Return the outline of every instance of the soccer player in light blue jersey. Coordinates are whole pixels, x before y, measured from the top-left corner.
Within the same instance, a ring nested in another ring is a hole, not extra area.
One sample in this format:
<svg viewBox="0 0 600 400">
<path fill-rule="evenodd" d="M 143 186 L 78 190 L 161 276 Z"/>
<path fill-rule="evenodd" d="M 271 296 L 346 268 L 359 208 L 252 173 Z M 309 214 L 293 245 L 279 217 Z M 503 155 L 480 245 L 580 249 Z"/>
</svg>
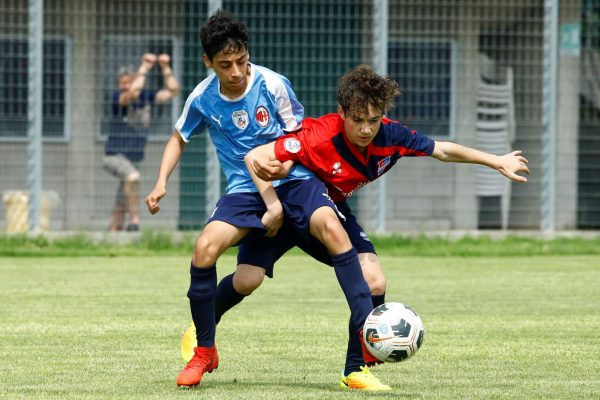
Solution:
<svg viewBox="0 0 600 400">
<path fill-rule="evenodd" d="M 248 34 L 246 27 L 226 12 L 219 11 L 202 26 L 201 39 L 204 51 L 203 60 L 205 66 L 215 72 L 197 86 L 187 99 L 182 113 L 165 147 L 155 187 L 144 200 L 152 214 L 159 211 L 159 200 L 167 194 L 167 181 L 178 162 L 187 142 L 207 129 L 228 182 L 226 193 L 218 202 L 205 227 L 195 243 L 190 272 L 190 286 L 188 292 L 192 317 L 196 330 L 197 345 L 192 358 L 178 376 L 177 385 L 190 387 L 199 384 L 205 372 L 211 372 L 218 367 L 218 357 L 215 340 L 216 261 L 227 248 L 237 244 L 251 234 L 274 236 L 283 223 L 283 214 L 296 233 L 304 237 L 314 236 L 327 247 L 339 283 L 350 307 L 351 340 L 360 348 L 360 331 L 367 315 L 373 309 L 369 288 L 363 276 L 357 254 L 340 222 L 338 212 L 324 185 L 302 166 L 294 166 L 286 179 L 271 183 L 263 182 L 254 184 L 244 162 L 244 156 L 255 147 L 272 141 L 286 132 L 297 129 L 303 117 L 303 109 L 286 78 L 267 69 L 250 63 L 247 44 Z M 238 257 L 237 278 L 252 281 L 252 274 L 264 274 L 264 270 L 244 263 L 244 259 Z M 358 351 L 347 363 L 346 368 L 360 368 L 366 357 Z"/>
</svg>

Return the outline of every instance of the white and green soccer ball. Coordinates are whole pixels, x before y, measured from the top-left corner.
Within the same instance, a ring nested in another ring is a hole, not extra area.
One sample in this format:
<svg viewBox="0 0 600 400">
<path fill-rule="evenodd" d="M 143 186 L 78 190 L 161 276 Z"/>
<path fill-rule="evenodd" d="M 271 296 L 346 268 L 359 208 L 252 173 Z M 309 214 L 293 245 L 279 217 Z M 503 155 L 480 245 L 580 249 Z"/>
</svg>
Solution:
<svg viewBox="0 0 600 400">
<path fill-rule="evenodd" d="M 363 329 L 363 340 L 369 352 L 375 357 L 381 361 L 392 363 L 403 361 L 413 356 L 422 345 L 424 334 L 424 326 L 422 321 L 418 314 L 409 307 L 401 303 L 395 302 L 388 302 L 377 307 L 367 316 Z"/>
</svg>

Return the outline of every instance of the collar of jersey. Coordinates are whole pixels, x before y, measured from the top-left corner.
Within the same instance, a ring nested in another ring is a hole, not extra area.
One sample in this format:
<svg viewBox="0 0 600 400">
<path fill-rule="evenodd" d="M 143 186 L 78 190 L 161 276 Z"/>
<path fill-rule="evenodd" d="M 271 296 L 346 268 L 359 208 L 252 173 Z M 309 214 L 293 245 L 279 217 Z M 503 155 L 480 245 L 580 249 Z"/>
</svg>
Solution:
<svg viewBox="0 0 600 400">
<path fill-rule="evenodd" d="M 342 127 L 342 136 L 347 148 L 355 158 L 355 159 L 359 161 L 362 165 L 367 166 L 370 157 L 371 151 L 373 144 L 372 140 L 367 147 L 366 151 L 364 155 L 351 143 L 346 133 Z"/>
<path fill-rule="evenodd" d="M 250 91 L 252 87 L 255 77 L 255 71 L 256 69 L 252 63 L 249 63 L 250 67 L 250 77 L 248 78 L 248 82 L 247 87 L 243 94 L 242 94 L 236 98 L 232 99 L 229 98 L 221 93 L 220 88 L 220 82 L 217 77 L 217 91 L 219 95 L 224 101 L 231 102 L 236 102 L 244 98 Z"/>
</svg>

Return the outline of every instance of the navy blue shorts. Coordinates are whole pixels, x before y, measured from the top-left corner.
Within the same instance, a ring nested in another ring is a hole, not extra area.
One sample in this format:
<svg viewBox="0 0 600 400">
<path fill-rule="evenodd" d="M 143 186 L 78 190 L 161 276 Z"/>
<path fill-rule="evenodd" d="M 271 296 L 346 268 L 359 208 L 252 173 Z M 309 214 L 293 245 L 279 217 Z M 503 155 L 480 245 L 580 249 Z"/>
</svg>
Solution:
<svg viewBox="0 0 600 400">
<path fill-rule="evenodd" d="M 324 206 L 331 207 L 337 212 L 337 208 L 329 196 L 325 186 L 319 179 L 313 178 L 311 179 L 290 181 L 278 186 L 275 190 L 282 204 L 286 218 L 298 233 L 307 240 L 310 236 L 309 229 L 310 218 L 317 209 Z M 226 222 L 237 227 L 261 229 L 263 236 L 265 231 L 261 219 L 266 211 L 266 205 L 258 192 L 245 192 L 228 194 L 220 198 L 206 224 L 216 220 Z"/>
<path fill-rule="evenodd" d="M 286 217 L 284 224 L 275 237 L 270 238 L 265 236 L 252 236 L 242 242 L 239 247 L 238 264 L 248 264 L 265 268 L 267 276 L 272 278 L 274 265 L 279 258 L 293 247 L 297 246 L 316 260 L 331 266 L 332 264 L 331 258 L 325 246 L 312 236 L 299 235 L 290 221 Z M 353 214 L 346 201 L 337 204 L 337 209 L 346 219 L 340 221 L 347 232 L 353 246 L 358 253 L 376 253 L 373 245 Z"/>
<path fill-rule="evenodd" d="M 311 241 L 310 228 L 310 218 L 317 209 L 325 206 L 330 207 L 337 212 L 337 208 L 329 196 L 325 186 L 319 179 L 314 178 L 310 179 L 290 181 L 278 186 L 275 190 L 283 206 L 285 217 L 285 230 L 291 236 L 307 242 Z M 219 199 L 207 222 L 222 221 L 234 226 L 244 228 L 255 228 L 239 243 L 265 238 L 265 230 L 261 220 L 266 211 L 266 207 L 260 194 L 255 192 L 228 194 Z M 277 243 L 268 247 L 278 247 Z M 266 264 L 274 264 L 274 260 Z M 283 239 L 289 235 L 282 235 Z M 264 263 L 252 265 L 262 265 Z"/>
</svg>

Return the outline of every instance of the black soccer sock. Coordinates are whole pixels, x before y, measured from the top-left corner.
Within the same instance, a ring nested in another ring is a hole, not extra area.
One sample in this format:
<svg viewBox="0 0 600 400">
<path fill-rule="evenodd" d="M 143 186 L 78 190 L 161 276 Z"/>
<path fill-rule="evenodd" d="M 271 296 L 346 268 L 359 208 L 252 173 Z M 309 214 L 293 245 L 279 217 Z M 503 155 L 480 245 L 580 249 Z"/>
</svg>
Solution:
<svg viewBox="0 0 600 400">
<path fill-rule="evenodd" d="M 215 308 L 215 323 L 218 324 L 224 314 L 229 310 L 241 302 L 246 296 L 237 292 L 233 285 L 233 278 L 234 274 L 230 274 L 223 278 L 219 283 L 216 289 Z"/>
<path fill-rule="evenodd" d="M 214 346 L 215 330 L 215 304 L 216 282 L 216 265 L 206 268 L 198 268 L 191 264 L 190 273 L 191 277 L 190 286 L 187 295 L 190 300 L 190 307 L 193 321 L 196 328 L 197 346 L 210 347 Z"/>
<path fill-rule="evenodd" d="M 351 311 L 349 326 L 349 337 L 348 348 L 344 373 L 346 375 L 352 372 L 360 370 L 360 366 L 364 365 L 364 361 L 360 344 L 361 339 L 359 334 L 362 329 L 366 318 L 373 308 L 370 291 L 368 286 L 364 278 L 360 264 L 355 249 L 352 249 L 347 252 L 332 256 L 332 259 L 336 276 L 345 296 Z"/>
<path fill-rule="evenodd" d="M 385 303 L 385 293 L 381 295 L 372 295 L 371 297 L 373 305 L 373 308 L 375 308 Z"/>
</svg>

